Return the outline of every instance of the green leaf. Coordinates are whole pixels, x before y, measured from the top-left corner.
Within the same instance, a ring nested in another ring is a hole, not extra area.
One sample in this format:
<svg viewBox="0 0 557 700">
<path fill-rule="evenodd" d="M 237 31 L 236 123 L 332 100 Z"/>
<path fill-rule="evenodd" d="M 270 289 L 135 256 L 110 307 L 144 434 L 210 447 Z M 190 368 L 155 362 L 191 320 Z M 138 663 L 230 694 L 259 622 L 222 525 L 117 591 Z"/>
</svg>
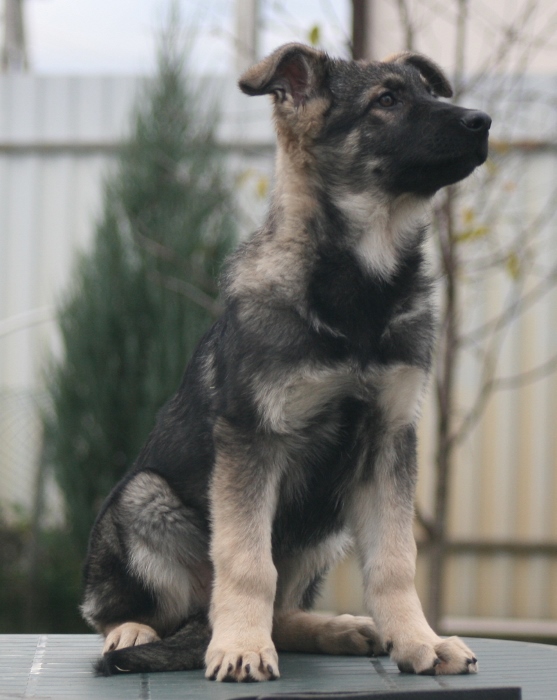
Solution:
<svg viewBox="0 0 557 700">
<path fill-rule="evenodd" d="M 267 197 L 269 189 L 269 178 L 263 174 L 262 176 L 258 178 L 256 185 L 256 191 L 258 198 L 263 199 Z"/>
<path fill-rule="evenodd" d="M 489 235 L 490 231 L 489 227 L 485 226 L 478 226 L 465 229 L 458 233 L 454 237 L 455 241 L 459 243 L 476 241 Z"/>
<path fill-rule="evenodd" d="M 308 40 L 311 45 L 315 46 L 319 45 L 321 38 L 321 31 L 319 25 L 315 24 L 310 30 L 308 34 Z"/>
<path fill-rule="evenodd" d="M 505 263 L 506 269 L 512 279 L 516 281 L 520 277 L 521 271 L 521 267 L 520 260 L 517 254 L 512 251 L 508 256 Z"/>
</svg>

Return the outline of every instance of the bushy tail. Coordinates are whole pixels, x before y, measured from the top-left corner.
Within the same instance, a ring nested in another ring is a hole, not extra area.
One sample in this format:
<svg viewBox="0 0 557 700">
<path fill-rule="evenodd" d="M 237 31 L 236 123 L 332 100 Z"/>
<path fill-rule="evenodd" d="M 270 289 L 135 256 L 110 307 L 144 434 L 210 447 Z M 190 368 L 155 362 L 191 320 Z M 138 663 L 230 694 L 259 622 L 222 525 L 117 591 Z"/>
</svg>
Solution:
<svg viewBox="0 0 557 700">
<path fill-rule="evenodd" d="M 162 640 L 109 652 L 103 655 L 95 664 L 95 671 L 97 675 L 106 676 L 129 672 L 136 673 L 165 671 L 179 671 L 203 668 L 204 664 L 204 656 L 210 640 L 211 632 L 206 612 L 199 612 L 187 619 L 184 625 L 174 634 Z"/>
</svg>

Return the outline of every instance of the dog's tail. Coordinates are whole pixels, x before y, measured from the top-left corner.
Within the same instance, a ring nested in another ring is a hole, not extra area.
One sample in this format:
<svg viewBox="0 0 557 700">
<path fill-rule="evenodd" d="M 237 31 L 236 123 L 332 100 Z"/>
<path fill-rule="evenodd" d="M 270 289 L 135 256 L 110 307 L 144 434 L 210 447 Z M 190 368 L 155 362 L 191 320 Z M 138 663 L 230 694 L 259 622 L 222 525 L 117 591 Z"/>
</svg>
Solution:
<svg viewBox="0 0 557 700">
<path fill-rule="evenodd" d="M 210 640 L 211 630 L 206 612 L 198 612 L 187 619 L 183 626 L 172 635 L 158 641 L 121 649 L 105 653 L 96 663 L 94 668 L 97 675 L 106 676 L 130 672 L 135 673 L 166 671 L 181 671 L 204 668 L 204 656 Z"/>
</svg>

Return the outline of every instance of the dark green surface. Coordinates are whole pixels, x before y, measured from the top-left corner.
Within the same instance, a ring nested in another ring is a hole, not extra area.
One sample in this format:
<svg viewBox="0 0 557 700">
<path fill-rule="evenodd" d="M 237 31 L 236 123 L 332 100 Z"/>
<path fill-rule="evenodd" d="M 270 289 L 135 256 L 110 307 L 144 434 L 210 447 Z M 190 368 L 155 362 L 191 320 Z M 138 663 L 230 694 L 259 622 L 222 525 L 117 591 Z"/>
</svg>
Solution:
<svg viewBox="0 0 557 700">
<path fill-rule="evenodd" d="M 177 673 L 120 676 L 111 678 L 95 678 L 92 673 L 92 665 L 102 646 L 96 635 L 0 635 L 0 699 L 36 697 L 41 700 L 49 698 L 95 699 L 186 700 L 217 700 L 287 693 L 322 692 L 341 692 L 432 691 L 444 689 L 473 689 L 508 686 L 521 687 L 523 700 L 555 700 L 557 696 L 557 647 L 531 643 L 480 639 L 471 639 L 467 642 L 479 658 L 480 673 L 470 676 L 418 677 L 399 673 L 394 663 L 385 657 L 377 659 L 290 654 L 280 654 L 281 679 L 267 684 L 222 684 L 206 681 L 201 671 Z"/>
</svg>

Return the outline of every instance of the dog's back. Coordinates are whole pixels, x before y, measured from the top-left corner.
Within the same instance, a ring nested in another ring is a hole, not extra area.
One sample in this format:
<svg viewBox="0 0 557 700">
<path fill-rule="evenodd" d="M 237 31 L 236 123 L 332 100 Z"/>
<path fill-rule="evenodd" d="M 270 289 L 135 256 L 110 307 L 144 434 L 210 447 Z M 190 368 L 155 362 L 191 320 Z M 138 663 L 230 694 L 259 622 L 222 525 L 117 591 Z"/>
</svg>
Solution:
<svg viewBox="0 0 557 700">
<path fill-rule="evenodd" d="M 213 634 L 206 658 L 208 677 L 261 680 L 279 675 L 271 632 L 279 648 L 360 653 L 388 648 L 403 670 L 451 674 L 475 669 L 475 658 L 460 641 L 443 643 L 427 626 L 413 588 L 412 506 L 416 473 L 415 428 L 434 343 L 434 318 L 430 283 L 423 251 L 425 203 L 437 189 L 467 176 L 487 155 L 488 116 L 439 102 L 433 93 L 448 97 L 451 86 L 434 63 L 417 54 L 401 54 L 384 63 L 366 64 L 334 60 L 306 46 L 286 45 L 246 73 L 239 85 L 248 95 L 273 94 L 278 137 L 277 178 L 270 211 L 264 226 L 232 256 L 223 278 L 225 313 L 200 343 L 177 394 L 164 409 L 133 470 L 114 491 L 94 526 L 86 570 L 83 615 L 108 638 L 102 671 L 186 668 L 202 665 L 209 632 L 204 616 L 209 608 Z M 353 537 L 362 562 L 367 602 L 379 628 L 368 617 L 322 622 L 307 614 L 326 570 L 345 552 Z M 137 654 L 122 647 L 148 642 Z M 173 652 L 190 644 L 188 659 Z M 119 625 L 133 621 L 133 629 Z"/>
</svg>

